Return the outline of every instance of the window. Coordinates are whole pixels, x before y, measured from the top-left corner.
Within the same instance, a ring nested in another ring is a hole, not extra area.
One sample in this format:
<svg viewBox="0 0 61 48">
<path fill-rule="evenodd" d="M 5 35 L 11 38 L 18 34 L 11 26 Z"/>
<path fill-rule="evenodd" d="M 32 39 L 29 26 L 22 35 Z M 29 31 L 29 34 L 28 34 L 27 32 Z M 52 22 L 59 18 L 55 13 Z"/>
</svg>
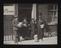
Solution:
<svg viewBox="0 0 61 48">
<path fill-rule="evenodd" d="M 49 4 L 48 7 L 48 16 L 51 16 L 52 18 L 50 24 L 56 24 L 57 23 L 58 15 L 58 8 L 57 4 Z"/>
</svg>

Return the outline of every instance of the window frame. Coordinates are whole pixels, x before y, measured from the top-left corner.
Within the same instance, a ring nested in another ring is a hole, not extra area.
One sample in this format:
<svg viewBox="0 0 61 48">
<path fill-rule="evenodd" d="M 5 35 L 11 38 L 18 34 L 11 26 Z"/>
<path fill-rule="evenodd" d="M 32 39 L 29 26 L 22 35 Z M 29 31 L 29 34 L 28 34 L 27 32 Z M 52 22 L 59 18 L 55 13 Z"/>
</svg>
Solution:
<svg viewBox="0 0 61 48">
<path fill-rule="evenodd" d="M 57 20 L 54 19 L 58 19 L 58 5 L 57 4 L 52 4 L 53 9 L 50 10 L 48 10 L 48 14 L 49 14 L 49 12 L 53 12 L 53 14 L 52 14 L 52 21 L 50 23 L 48 23 L 49 25 L 54 25 L 54 24 L 57 24 Z M 51 4 L 49 6 L 51 5 Z M 54 14 L 54 13 L 56 13 Z M 56 7 L 56 8 L 55 8 Z M 49 9 L 49 8 L 48 8 Z"/>
</svg>

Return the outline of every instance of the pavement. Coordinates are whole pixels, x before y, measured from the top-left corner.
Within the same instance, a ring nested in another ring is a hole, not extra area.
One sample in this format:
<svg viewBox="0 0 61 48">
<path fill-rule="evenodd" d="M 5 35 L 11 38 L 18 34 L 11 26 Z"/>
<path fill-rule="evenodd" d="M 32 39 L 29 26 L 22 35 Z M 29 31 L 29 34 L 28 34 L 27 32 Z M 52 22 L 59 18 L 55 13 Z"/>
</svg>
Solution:
<svg viewBox="0 0 61 48">
<path fill-rule="evenodd" d="M 53 37 L 42 38 L 44 39 L 42 41 L 40 38 L 39 42 L 35 42 L 34 40 L 27 40 L 20 42 L 15 43 L 15 41 L 10 40 L 12 41 L 4 41 L 3 43 L 7 45 L 49 45 L 53 44 L 57 45 L 57 36 Z"/>
</svg>

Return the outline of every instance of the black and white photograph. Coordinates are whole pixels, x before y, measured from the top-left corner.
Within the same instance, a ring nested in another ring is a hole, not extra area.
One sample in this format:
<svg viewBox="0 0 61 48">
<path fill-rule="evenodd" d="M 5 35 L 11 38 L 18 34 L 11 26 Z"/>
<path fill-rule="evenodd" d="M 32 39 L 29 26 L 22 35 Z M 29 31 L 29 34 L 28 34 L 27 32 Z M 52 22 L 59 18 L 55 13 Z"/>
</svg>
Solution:
<svg viewBox="0 0 61 48">
<path fill-rule="evenodd" d="M 23 4 L 19 3 L 21 4 L 12 4 L 8 3 L 3 5 L 3 9 L 4 21 L 3 19 L 4 23 L 4 33 L 3 38 L 4 36 L 3 40 L 3 44 L 12 45 L 47 45 L 56 44 L 57 46 L 58 42 L 57 44 L 58 38 L 57 40 L 58 36 L 57 34 L 58 34 L 57 30 L 58 20 L 58 4 L 50 4 L 52 3 L 48 4 L 40 4 L 34 3 L 28 4 L 30 3 L 26 4 L 27 3 Z"/>
</svg>

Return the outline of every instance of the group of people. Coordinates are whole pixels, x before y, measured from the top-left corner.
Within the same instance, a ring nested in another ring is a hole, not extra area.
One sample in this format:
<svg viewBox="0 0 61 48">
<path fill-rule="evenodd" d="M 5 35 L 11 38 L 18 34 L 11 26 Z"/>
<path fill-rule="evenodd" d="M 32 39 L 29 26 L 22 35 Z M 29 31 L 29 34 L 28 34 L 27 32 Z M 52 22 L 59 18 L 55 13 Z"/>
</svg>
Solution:
<svg viewBox="0 0 61 48">
<path fill-rule="evenodd" d="M 22 22 L 18 22 L 15 27 L 17 28 L 16 33 L 16 41 L 23 41 L 25 38 L 26 37 L 28 36 L 26 34 L 29 32 L 28 29 L 30 30 L 30 35 L 32 40 L 33 38 L 35 41 L 39 41 L 39 39 L 42 39 L 43 41 L 44 33 L 44 29 L 46 24 L 45 23 L 41 18 L 39 15 L 39 19 L 36 21 L 33 19 L 32 18 L 29 25 L 27 21 L 25 17 L 25 20 L 24 18 Z M 30 28 L 28 28 L 29 26 Z M 18 19 L 18 18 L 17 17 L 17 19 Z"/>
</svg>

